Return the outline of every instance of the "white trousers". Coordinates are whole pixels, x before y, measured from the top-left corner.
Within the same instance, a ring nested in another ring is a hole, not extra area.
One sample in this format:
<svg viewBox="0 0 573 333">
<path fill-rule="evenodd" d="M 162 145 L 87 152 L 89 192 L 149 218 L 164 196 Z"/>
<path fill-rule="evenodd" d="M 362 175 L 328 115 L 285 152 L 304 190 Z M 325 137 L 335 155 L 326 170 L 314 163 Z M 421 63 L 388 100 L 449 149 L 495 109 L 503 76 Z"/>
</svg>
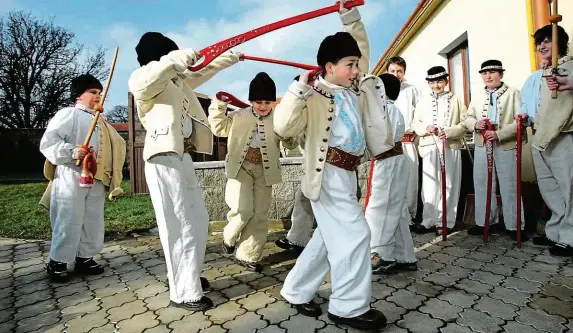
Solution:
<svg viewBox="0 0 573 333">
<path fill-rule="evenodd" d="M 419 164 L 418 153 L 418 149 L 414 143 L 403 143 L 403 148 L 404 154 L 407 160 L 407 169 L 409 170 L 409 174 L 407 187 L 406 198 L 408 211 L 412 219 L 415 217 L 417 212 L 418 198 L 418 172 Z"/>
<path fill-rule="evenodd" d="M 225 200 L 230 209 L 227 215 L 228 223 L 225 227 L 223 234 L 225 243 L 229 245 L 237 245 L 236 258 L 242 261 L 254 263 L 259 261 L 268 236 L 268 216 L 272 198 L 272 186 L 267 186 L 265 179 L 263 165 L 244 161 L 235 179 L 228 179 L 225 191 Z"/>
<path fill-rule="evenodd" d="M 532 147 L 532 152 L 538 183 L 542 197 L 552 213 L 551 219 L 545 224 L 545 232 L 547 237 L 553 241 L 573 247 L 573 160 L 572 156 L 573 148 L 573 134 L 569 133 L 562 133 L 542 152 Z"/>
<path fill-rule="evenodd" d="M 424 204 L 422 225 L 428 228 L 433 226 L 442 227 L 442 207 L 441 174 L 439 152 L 434 144 L 433 146 L 424 147 L 423 160 L 422 199 Z M 461 150 L 446 148 L 445 152 L 446 168 L 446 190 L 447 228 L 453 228 L 456 222 L 457 208 L 459 200 L 461 185 L 462 162 L 461 157 Z M 441 140 L 436 139 L 441 151 Z"/>
<path fill-rule="evenodd" d="M 291 220 L 292 225 L 286 237 L 293 244 L 304 247 L 309 242 L 314 222 L 314 217 L 310 200 L 305 196 L 300 187 L 295 194 L 295 198 Z"/>
<path fill-rule="evenodd" d="M 318 226 L 309 242 L 289 273 L 280 294 L 289 302 L 293 304 L 302 304 L 313 300 L 316 292 L 330 269 L 331 275 L 332 292 L 330 299 L 328 311 L 334 315 L 351 318 L 361 315 L 370 309 L 371 287 L 371 272 L 369 248 L 370 238 L 370 232 L 356 195 L 357 180 L 355 172 L 345 170 L 329 164 L 324 165 L 320 197 L 317 201 L 311 201 L 312 209 L 315 214 Z"/>
<path fill-rule="evenodd" d="M 371 179 L 370 196 L 365 213 L 365 217 L 370 228 L 371 233 L 370 248 L 372 253 L 378 253 L 382 260 L 412 263 L 416 261 L 413 242 L 409 228 L 410 217 L 407 207 L 405 197 L 409 174 L 407 167 L 407 162 L 405 155 L 401 155 L 375 161 Z"/>
<path fill-rule="evenodd" d="M 497 202 L 496 195 L 497 181 L 499 181 L 500 191 L 502 203 L 502 210 L 506 229 L 510 231 L 517 231 L 516 212 L 516 149 L 504 150 L 496 141 L 493 146 L 494 168 L 492 174 L 491 207 L 489 220 L 491 225 L 498 222 L 497 215 Z M 474 167 L 473 171 L 475 195 L 475 218 L 477 226 L 484 226 L 485 220 L 485 210 L 487 183 L 487 159 L 485 146 L 481 147 L 476 146 L 474 156 Z M 522 204 L 521 214 L 522 230 L 524 229 L 525 223 Z"/>
<path fill-rule="evenodd" d="M 95 179 L 93 188 L 84 188 L 79 186 L 81 171 L 79 167 L 63 165 L 56 166 L 55 176 L 52 185 L 50 204 L 50 218 L 52 230 L 52 239 L 50 251 L 50 258 L 56 261 L 68 263 L 73 263 L 76 257 L 87 258 L 93 257 L 102 250 L 104 243 L 104 214 L 105 186 L 99 181 Z"/>
<path fill-rule="evenodd" d="M 157 155 L 148 160 L 145 164 L 145 172 L 152 202 L 154 208 L 160 237 L 166 262 L 170 290 L 170 299 L 176 303 L 198 301 L 203 295 L 200 278 L 205 253 L 208 231 L 209 218 L 202 194 L 195 173 L 193 162 L 189 154 L 184 154 L 182 158 L 172 152 L 164 155 Z"/>
</svg>

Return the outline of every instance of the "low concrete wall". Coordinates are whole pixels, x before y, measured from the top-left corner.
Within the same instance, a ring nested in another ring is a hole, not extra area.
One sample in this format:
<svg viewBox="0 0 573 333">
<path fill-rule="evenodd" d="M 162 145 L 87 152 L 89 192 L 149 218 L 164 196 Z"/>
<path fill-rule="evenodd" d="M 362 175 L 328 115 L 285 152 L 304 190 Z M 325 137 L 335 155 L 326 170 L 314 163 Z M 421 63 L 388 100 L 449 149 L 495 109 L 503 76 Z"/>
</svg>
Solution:
<svg viewBox="0 0 573 333">
<path fill-rule="evenodd" d="M 226 220 L 226 215 L 229 209 L 225 202 L 224 197 L 226 181 L 224 166 L 224 161 L 217 161 L 213 162 L 195 162 L 196 172 L 205 200 L 211 221 L 221 221 Z M 300 179 L 303 174 L 303 170 L 302 166 L 303 158 L 281 158 L 282 174 L 283 182 L 273 186 L 273 190 L 271 208 L 269 214 L 269 219 L 274 220 L 290 219 L 291 214 L 294 201 L 294 196 L 300 185 Z M 361 191 L 362 202 L 365 195 L 369 163 L 364 163 L 358 168 L 359 180 L 359 184 Z"/>
</svg>

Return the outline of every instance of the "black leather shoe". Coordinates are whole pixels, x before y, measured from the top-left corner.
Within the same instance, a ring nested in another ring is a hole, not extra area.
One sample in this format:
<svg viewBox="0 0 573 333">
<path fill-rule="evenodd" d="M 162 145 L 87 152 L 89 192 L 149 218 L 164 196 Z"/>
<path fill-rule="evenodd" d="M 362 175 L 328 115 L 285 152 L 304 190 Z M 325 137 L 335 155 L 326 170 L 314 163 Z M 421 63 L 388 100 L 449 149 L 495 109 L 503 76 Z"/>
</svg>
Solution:
<svg viewBox="0 0 573 333">
<path fill-rule="evenodd" d="M 62 262 L 58 262 L 50 259 L 49 263 L 46 266 L 46 271 L 50 281 L 57 283 L 64 283 L 69 281 L 70 277 L 67 268 L 67 264 Z"/>
<path fill-rule="evenodd" d="M 427 228 L 421 224 L 416 224 L 413 230 L 416 234 L 423 234 L 433 232 L 436 230 L 436 227 L 434 226 Z"/>
<path fill-rule="evenodd" d="M 396 262 L 395 266 L 390 270 L 395 271 L 417 271 L 417 263 L 415 262 L 411 263 L 405 262 Z"/>
<path fill-rule="evenodd" d="M 442 230 L 441 225 L 440 227 L 436 227 L 436 235 L 441 236 L 442 234 Z M 446 235 L 449 235 L 452 231 L 452 229 L 450 228 L 446 228 Z"/>
<path fill-rule="evenodd" d="M 396 264 L 396 261 L 390 261 L 382 259 L 378 254 L 379 253 L 374 253 L 371 258 L 371 263 L 372 273 L 375 274 L 381 274 L 389 272 Z"/>
<path fill-rule="evenodd" d="M 556 243 L 556 244 L 551 247 L 550 247 L 549 251 L 551 255 L 555 256 L 566 257 L 573 257 L 573 247 L 563 244 Z"/>
<path fill-rule="evenodd" d="M 214 305 L 211 299 L 205 296 L 203 296 L 199 301 L 193 302 L 186 302 L 178 303 L 171 301 L 170 302 L 170 306 L 186 309 L 192 311 L 204 311 L 210 309 L 214 307 Z"/>
<path fill-rule="evenodd" d="M 280 239 L 276 241 L 275 240 L 275 245 L 280 248 L 286 250 L 292 250 L 297 256 L 301 254 L 305 247 L 297 245 L 291 242 L 285 237 L 284 237 Z"/>
<path fill-rule="evenodd" d="M 484 233 L 485 228 L 481 226 L 475 225 L 473 226 L 467 230 L 467 232 L 469 235 L 478 236 L 482 236 Z"/>
<path fill-rule="evenodd" d="M 236 262 L 240 265 L 246 268 L 247 268 L 247 270 L 254 272 L 261 272 L 263 269 L 262 265 L 258 263 L 251 262 L 247 262 L 243 261 L 237 259 Z"/>
<path fill-rule="evenodd" d="M 329 311 L 328 318 L 336 324 L 345 325 L 358 329 L 365 330 L 375 330 L 380 329 L 386 326 L 387 320 L 385 316 L 379 311 L 375 309 L 370 309 L 365 313 L 359 316 L 351 318 L 340 317 L 332 314 Z"/>
<path fill-rule="evenodd" d="M 74 272 L 79 274 L 96 275 L 102 274 L 104 271 L 104 267 L 93 260 L 93 258 L 84 258 L 76 257 L 75 265 L 74 268 Z"/>
<path fill-rule="evenodd" d="M 529 240 L 529 238 L 523 229 L 521 232 L 521 242 L 525 242 Z M 517 231 L 508 231 L 509 235 L 512 240 L 517 241 Z"/>
<path fill-rule="evenodd" d="M 310 301 L 310 302 L 302 304 L 293 304 L 297 311 L 301 314 L 305 316 L 312 317 L 317 317 L 321 315 L 322 313 L 320 306 L 313 301 Z"/>
<path fill-rule="evenodd" d="M 200 277 L 201 286 L 203 290 L 210 288 L 210 284 L 206 278 L 202 277 Z M 164 283 L 167 288 L 169 288 L 169 283 L 168 279 L 166 279 L 165 278 Z"/>
<path fill-rule="evenodd" d="M 535 245 L 546 246 L 551 246 L 555 245 L 555 242 L 549 239 L 544 235 L 542 236 L 538 236 L 533 238 L 532 240 Z"/>
<path fill-rule="evenodd" d="M 234 253 L 235 249 L 235 246 L 228 245 L 224 242 L 223 241 L 222 246 L 223 253 L 227 254 L 231 254 Z"/>
</svg>

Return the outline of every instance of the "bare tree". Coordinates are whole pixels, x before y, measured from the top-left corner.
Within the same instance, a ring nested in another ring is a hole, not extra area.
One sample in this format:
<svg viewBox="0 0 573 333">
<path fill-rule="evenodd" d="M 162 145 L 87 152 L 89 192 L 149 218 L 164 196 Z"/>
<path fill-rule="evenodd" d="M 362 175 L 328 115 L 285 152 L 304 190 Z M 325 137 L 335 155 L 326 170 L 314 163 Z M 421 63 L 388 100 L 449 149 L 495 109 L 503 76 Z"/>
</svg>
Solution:
<svg viewBox="0 0 573 333">
<path fill-rule="evenodd" d="M 128 113 L 127 106 L 123 105 L 116 105 L 109 111 L 104 111 L 104 115 L 106 116 L 108 122 L 111 123 L 127 123 L 128 121 Z"/>
<path fill-rule="evenodd" d="M 29 14 L 21 11 L 12 11 L 0 20 L 0 128 L 40 128 L 44 127 L 57 110 L 65 106 L 71 105 L 69 90 L 70 83 L 73 77 L 85 73 L 89 73 L 102 80 L 107 76 L 108 72 L 104 58 L 105 50 L 99 47 L 92 53 L 82 44 L 74 42 L 74 33 L 54 24 L 53 18 L 46 22 L 40 21 Z"/>
</svg>

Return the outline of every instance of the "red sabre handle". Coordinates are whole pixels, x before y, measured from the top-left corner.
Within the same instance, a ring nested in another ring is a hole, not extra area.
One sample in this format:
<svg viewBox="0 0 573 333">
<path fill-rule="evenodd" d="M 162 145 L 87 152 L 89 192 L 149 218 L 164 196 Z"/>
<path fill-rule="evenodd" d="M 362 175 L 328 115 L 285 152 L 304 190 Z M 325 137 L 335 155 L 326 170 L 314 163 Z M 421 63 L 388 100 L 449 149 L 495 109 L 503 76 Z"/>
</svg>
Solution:
<svg viewBox="0 0 573 333">
<path fill-rule="evenodd" d="M 258 57 L 244 55 L 239 59 L 242 60 L 249 60 L 263 62 L 271 63 L 290 66 L 307 70 L 320 70 L 320 67 L 306 64 L 299 63 L 280 60 L 275 59 Z"/>
<path fill-rule="evenodd" d="M 339 5 L 335 4 L 327 7 L 302 14 L 260 27 L 242 34 L 229 38 L 200 50 L 199 53 L 203 55 L 202 62 L 194 66 L 189 67 L 189 70 L 193 71 L 197 71 L 205 67 L 221 54 L 230 49 L 269 32 L 314 18 L 339 11 Z M 364 5 L 364 0 L 353 0 L 345 3 L 344 7 L 348 9 L 358 6 Z"/>
<path fill-rule="evenodd" d="M 521 115 L 517 115 L 517 133 L 516 156 L 516 209 L 517 213 L 516 217 L 517 231 L 516 230 L 517 238 L 517 248 L 521 248 L 521 223 L 522 225 L 521 216 L 521 174 L 522 142 L 522 138 L 525 120 L 527 116 Z"/>
<path fill-rule="evenodd" d="M 250 106 L 250 105 L 242 101 L 236 97 L 229 93 L 221 91 L 220 91 L 216 93 L 216 98 L 219 100 L 224 100 L 221 98 L 225 97 L 228 99 L 227 102 L 232 105 L 241 108 L 245 108 Z"/>
</svg>

